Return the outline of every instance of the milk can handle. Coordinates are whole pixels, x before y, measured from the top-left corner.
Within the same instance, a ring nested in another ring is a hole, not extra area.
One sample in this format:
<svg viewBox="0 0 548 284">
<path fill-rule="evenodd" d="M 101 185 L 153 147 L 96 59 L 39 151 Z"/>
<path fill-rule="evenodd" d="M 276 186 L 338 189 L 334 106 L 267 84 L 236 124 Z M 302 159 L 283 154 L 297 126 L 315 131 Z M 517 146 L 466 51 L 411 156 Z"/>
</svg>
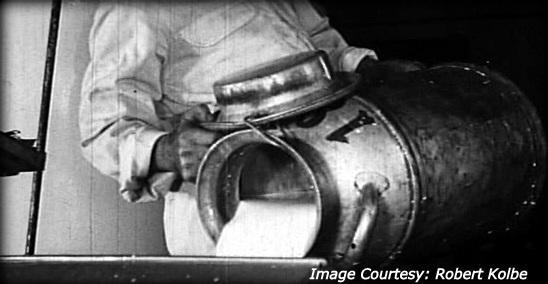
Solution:
<svg viewBox="0 0 548 284">
<path fill-rule="evenodd" d="M 273 145 L 288 151 L 288 152 L 292 152 L 293 150 L 289 148 L 290 147 L 279 138 L 270 134 L 267 132 L 260 129 L 251 122 L 246 117 L 244 120 L 245 125 L 248 127 L 261 137 L 267 142 Z"/>
<path fill-rule="evenodd" d="M 388 185 L 386 180 L 383 176 L 376 174 L 368 173 L 362 178 L 357 177 L 354 186 L 358 195 L 356 211 L 358 211 L 355 231 L 347 250 L 342 261 L 353 265 L 359 263 L 362 257 L 366 247 L 370 240 L 378 212 L 379 197 L 380 193 L 387 189 Z"/>
</svg>

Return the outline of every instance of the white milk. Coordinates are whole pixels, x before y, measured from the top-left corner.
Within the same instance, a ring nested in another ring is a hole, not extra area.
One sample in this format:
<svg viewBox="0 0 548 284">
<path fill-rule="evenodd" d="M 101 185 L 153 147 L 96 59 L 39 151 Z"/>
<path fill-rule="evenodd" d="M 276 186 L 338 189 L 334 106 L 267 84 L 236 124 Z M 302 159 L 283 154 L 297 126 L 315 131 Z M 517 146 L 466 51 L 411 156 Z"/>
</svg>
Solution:
<svg viewBox="0 0 548 284">
<path fill-rule="evenodd" d="M 310 202 L 304 202 L 297 200 L 241 200 L 234 216 L 224 227 L 217 244 L 217 256 L 273 257 L 304 257 L 314 242 L 316 231 L 317 214 L 315 204 Z"/>
</svg>

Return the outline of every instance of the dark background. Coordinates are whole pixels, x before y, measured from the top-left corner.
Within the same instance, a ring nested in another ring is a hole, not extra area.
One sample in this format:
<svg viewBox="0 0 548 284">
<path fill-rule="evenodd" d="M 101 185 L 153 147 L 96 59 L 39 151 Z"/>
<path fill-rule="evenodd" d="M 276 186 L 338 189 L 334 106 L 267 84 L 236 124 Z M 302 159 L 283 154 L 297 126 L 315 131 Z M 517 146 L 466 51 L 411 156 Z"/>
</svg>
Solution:
<svg viewBox="0 0 548 284">
<path fill-rule="evenodd" d="M 455 1 L 337 1 L 317 0 L 316 2 L 330 19 L 331 23 L 344 37 L 350 45 L 370 48 L 375 50 L 381 59 L 408 59 L 421 61 L 428 66 L 435 64 L 449 62 L 463 62 L 486 66 L 500 72 L 517 84 L 537 108 L 545 126 L 547 125 L 545 96 L 546 86 L 546 10 L 540 2 L 522 1 L 479 1 L 475 2 Z M 545 231 L 546 201 L 545 193 L 534 210 L 530 224 L 519 231 L 488 237 L 473 243 L 467 243 L 450 251 L 419 261 L 424 264 L 456 266 L 476 265 L 493 266 L 500 265 L 515 266 L 529 269 L 531 277 L 537 279 L 543 277 L 544 262 L 542 258 L 546 257 L 546 241 L 548 235 Z"/>
</svg>

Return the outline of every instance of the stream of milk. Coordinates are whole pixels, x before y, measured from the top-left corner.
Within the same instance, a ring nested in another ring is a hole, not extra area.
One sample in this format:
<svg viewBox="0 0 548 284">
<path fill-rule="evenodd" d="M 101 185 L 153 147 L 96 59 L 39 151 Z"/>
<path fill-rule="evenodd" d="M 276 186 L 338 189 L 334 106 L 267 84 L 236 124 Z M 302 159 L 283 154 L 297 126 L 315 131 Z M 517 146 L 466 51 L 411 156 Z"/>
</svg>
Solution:
<svg viewBox="0 0 548 284">
<path fill-rule="evenodd" d="M 317 231 L 316 224 L 318 218 L 315 204 L 311 202 L 304 202 L 297 200 L 244 200 L 239 202 L 235 215 L 224 227 L 217 243 L 217 256 L 267 257 L 304 257 L 314 242 Z"/>
</svg>

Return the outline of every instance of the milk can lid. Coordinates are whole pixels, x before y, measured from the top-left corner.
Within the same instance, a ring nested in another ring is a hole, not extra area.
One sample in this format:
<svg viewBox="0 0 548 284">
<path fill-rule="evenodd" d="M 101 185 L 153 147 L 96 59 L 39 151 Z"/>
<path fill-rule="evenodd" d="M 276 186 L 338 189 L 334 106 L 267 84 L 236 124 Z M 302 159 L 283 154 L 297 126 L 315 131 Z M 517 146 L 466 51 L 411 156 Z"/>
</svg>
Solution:
<svg viewBox="0 0 548 284">
<path fill-rule="evenodd" d="M 324 51 L 316 50 L 291 55 L 272 61 L 233 74 L 214 83 L 213 89 L 219 108 L 219 113 L 215 122 L 202 123 L 203 127 L 216 130 L 227 130 L 243 128 L 246 126 L 246 121 L 255 125 L 259 125 L 302 114 L 326 105 L 352 93 L 360 79 L 358 74 L 343 72 L 334 72 Z"/>
</svg>

